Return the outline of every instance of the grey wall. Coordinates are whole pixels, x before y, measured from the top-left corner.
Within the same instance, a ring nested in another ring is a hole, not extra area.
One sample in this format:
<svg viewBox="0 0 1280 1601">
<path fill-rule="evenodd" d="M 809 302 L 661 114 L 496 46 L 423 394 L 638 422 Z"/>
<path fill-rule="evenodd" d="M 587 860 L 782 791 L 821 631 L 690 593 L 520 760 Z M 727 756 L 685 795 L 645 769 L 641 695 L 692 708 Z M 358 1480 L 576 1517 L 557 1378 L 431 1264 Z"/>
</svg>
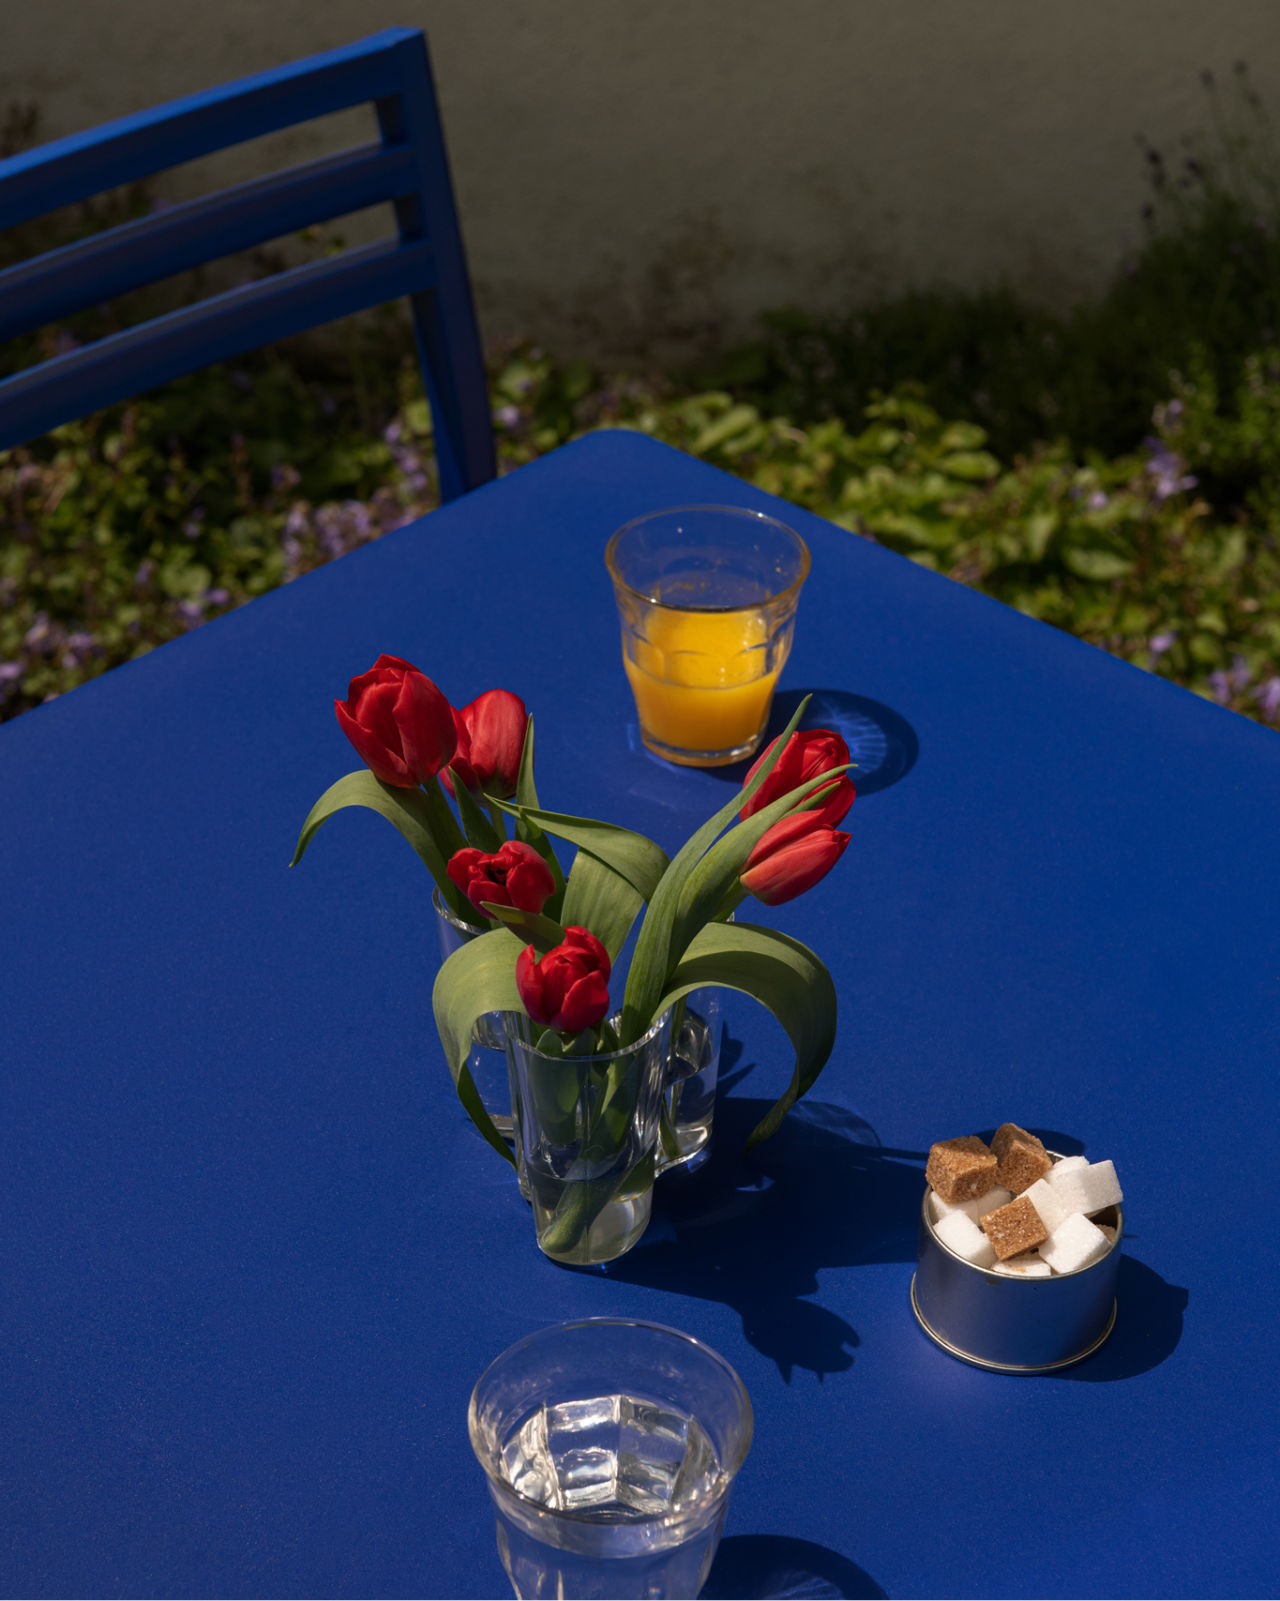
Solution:
<svg viewBox="0 0 1280 1601">
<path fill-rule="evenodd" d="M 701 341 L 748 332 L 758 309 L 787 304 L 834 308 L 904 284 L 1007 282 L 1056 304 L 1094 286 L 1140 238 L 1139 210 L 1145 197 L 1136 133 L 1168 146 L 1208 121 L 1201 69 L 1228 80 L 1233 61 L 1244 58 L 1268 104 L 1280 90 L 1280 0 L 728 0 L 115 0 L 0 0 L 0 102 L 37 99 L 48 138 L 398 23 L 426 27 L 445 116 L 458 195 L 486 335 L 529 332 L 565 352 L 673 354 Z M 344 142 L 365 124 L 353 117 L 271 142 L 275 153 L 291 160 Z M 217 175 L 260 169 L 262 153 L 243 153 L 217 166 Z M 161 182 L 173 194 L 197 188 L 207 175 L 184 169 Z"/>
</svg>

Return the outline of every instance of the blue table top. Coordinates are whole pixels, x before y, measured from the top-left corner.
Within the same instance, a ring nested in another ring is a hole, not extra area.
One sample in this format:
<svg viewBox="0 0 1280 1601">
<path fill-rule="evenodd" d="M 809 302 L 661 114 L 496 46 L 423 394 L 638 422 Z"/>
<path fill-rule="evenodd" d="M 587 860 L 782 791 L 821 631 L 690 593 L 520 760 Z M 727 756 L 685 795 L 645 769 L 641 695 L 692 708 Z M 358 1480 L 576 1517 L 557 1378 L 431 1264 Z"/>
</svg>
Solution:
<svg viewBox="0 0 1280 1601">
<path fill-rule="evenodd" d="M 536 1326 L 578 1315 L 633 1314 L 683 1328 L 721 1350 L 744 1378 L 757 1426 L 706 1595 L 1246 1596 L 1273 1593 L 1280 1556 L 1273 1127 L 1280 1020 L 1280 738 L 636 434 L 603 433 L 575 443 L 0 730 L 3 1029 L 0 1589 L 21 1596 L 495 1596 L 508 1593 L 464 1419 L 471 1384 L 493 1355 Z M 726 798 L 738 776 L 667 768 L 638 744 L 602 552 L 609 532 L 640 512 L 699 500 L 760 506 L 798 527 L 814 555 L 780 707 L 814 689 L 817 717 L 847 732 L 863 767 L 844 861 L 804 899 L 759 915 L 812 944 L 834 972 L 842 1009 L 837 1050 L 809 1100 L 749 1159 L 740 1138 L 789 1075 L 786 1041 L 766 1014 L 735 998 L 714 1158 L 694 1181 L 663 1180 L 647 1238 L 609 1269 L 570 1272 L 541 1257 L 509 1170 L 469 1127 L 444 1070 L 429 1011 L 435 942 L 428 875 L 385 821 L 352 811 L 326 825 L 299 868 L 285 870 L 303 816 L 329 782 L 357 765 L 330 705 L 382 650 L 409 658 L 460 704 L 496 684 L 522 693 L 537 718 L 539 786 L 546 804 L 626 823 L 673 847 Z M 1116 1333 L 1094 1358 L 1054 1376 L 1008 1378 L 956 1362 L 924 1339 L 908 1307 L 924 1155 L 931 1141 L 1010 1120 L 1060 1135 L 1063 1148 L 1114 1159 L 1127 1195 Z"/>
</svg>

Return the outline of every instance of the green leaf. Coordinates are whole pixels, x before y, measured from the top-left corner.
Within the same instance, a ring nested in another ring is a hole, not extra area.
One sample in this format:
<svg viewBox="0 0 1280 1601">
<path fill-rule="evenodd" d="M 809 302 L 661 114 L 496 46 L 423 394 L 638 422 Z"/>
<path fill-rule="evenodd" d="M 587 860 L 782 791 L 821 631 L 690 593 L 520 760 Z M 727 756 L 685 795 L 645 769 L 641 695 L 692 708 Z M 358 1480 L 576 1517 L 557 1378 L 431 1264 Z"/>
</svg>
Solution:
<svg viewBox="0 0 1280 1601">
<path fill-rule="evenodd" d="M 566 883 L 563 871 L 547 837 L 540 827 L 517 810 L 516 838 L 536 849 L 551 870 L 555 888 L 544 909 L 550 916 L 559 917 Z M 515 797 L 516 806 L 527 812 L 537 811 L 539 805 L 534 776 L 534 722 L 531 714 L 527 721 Z M 512 811 L 506 802 L 491 796 L 485 796 L 490 805 L 503 811 Z"/>
<path fill-rule="evenodd" d="M 488 1012 L 523 1011 L 515 981 L 515 961 L 524 942 L 506 928 L 498 928 L 462 945 L 442 964 L 433 989 L 433 1010 L 445 1057 L 460 1098 L 484 1138 L 513 1166 L 515 1160 L 484 1108 L 466 1066 L 477 1020 Z"/>
<path fill-rule="evenodd" d="M 422 782 L 422 790 L 434 838 L 446 862 L 458 850 L 464 848 L 466 841 L 462 831 L 450 808 L 438 777 L 430 776 Z"/>
<path fill-rule="evenodd" d="M 1028 559 L 1033 562 L 1040 562 L 1044 557 L 1058 524 L 1058 518 L 1055 512 L 1047 510 L 1035 513 L 1026 518 L 1023 529 L 1023 545 Z"/>
<path fill-rule="evenodd" d="M 773 1133 L 792 1105 L 812 1086 L 828 1059 L 836 1038 L 837 996 L 829 971 L 810 949 L 779 931 L 746 923 L 712 924 L 699 931 L 673 972 L 657 1009 L 660 1013 L 700 986 L 713 985 L 740 990 L 768 1008 L 787 1032 L 797 1057 L 787 1090 L 749 1136 L 748 1149 Z"/>
<path fill-rule="evenodd" d="M 1069 570 L 1083 578 L 1098 581 L 1106 581 L 1124 576 L 1133 570 L 1134 562 L 1107 549 L 1094 548 L 1068 547 L 1062 551 L 1062 560 Z"/>
<path fill-rule="evenodd" d="M 454 796 L 463 830 L 468 844 L 487 853 L 496 853 L 502 841 L 498 838 L 492 823 L 478 804 L 468 789 L 454 772 L 453 776 Z"/>
<path fill-rule="evenodd" d="M 492 918 L 501 922 L 519 938 L 522 946 L 532 943 L 540 956 L 563 942 L 566 929 L 554 920 L 540 913 L 531 913 L 518 908 L 485 902 L 485 909 Z"/>
<path fill-rule="evenodd" d="M 632 958 L 622 1006 L 621 1034 L 625 1043 L 636 1040 L 648 1029 L 668 973 L 681 952 L 674 948 L 673 936 L 686 881 L 705 853 L 767 779 L 806 710 L 810 697 L 805 695 L 782 734 L 774 741 L 753 777 L 692 835 L 669 865 L 652 894 Z"/>
<path fill-rule="evenodd" d="M 585 926 L 605 945 L 612 962 L 616 959 L 644 902 L 642 895 L 627 879 L 584 847 L 579 847 L 569 877 L 564 900 L 563 918 L 566 926 Z"/>
<path fill-rule="evenodd" d="M 968 481 L 984 481 L 998 476 L 1001 466 L 995 457 L 984 451 L 956 451 L 943 456 L 937 464 L 951 476 Z"/>
<path fill-rule="evenodd" d="M 339 810 L 353 806 L 364 806 L 388 819 L 411 845 L 428 868 L 443 894 L 446 884 L 456 897 L 457 891 L 445 873 L 443 857 L 433 834 L 427 804 L 420 790 L 388 785 L 375 777 L 367 768 L 343 776 L 329 787 L 311 809 L 303 825 L 290 866 L 300 861 L 319 827 Z"/>
<path fill-rule="evenodd" d="M 691 453 L 698 456 L 703 455 L 759 422 L 759 412 L 753 407 L 742 403 L 733 407 L 724 415 L 703 429 L 690 447 Z"/>
</svg>

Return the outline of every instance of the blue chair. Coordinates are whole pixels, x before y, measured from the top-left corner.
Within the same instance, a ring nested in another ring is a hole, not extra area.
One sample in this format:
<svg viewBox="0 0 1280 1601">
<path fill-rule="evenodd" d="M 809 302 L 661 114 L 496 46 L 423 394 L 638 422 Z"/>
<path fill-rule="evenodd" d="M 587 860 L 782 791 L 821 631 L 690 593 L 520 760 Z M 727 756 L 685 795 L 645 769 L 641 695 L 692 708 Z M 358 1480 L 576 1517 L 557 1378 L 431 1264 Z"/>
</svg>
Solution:
<svg viewBox="0 0 1280 1601">
<path fill-rule="evenodd" d="M 408 296 L 433 420 L 442 500 L 450 499 L 494 477 L 495 459 L 483 358 L 425 40 L 420 30 L 398 29 L 60 140 L 0 162 L 0 231 L 218 150 L 358 104 L 374 102 L 381 141 L 272 174 L 116 227 L 0 272 L 0 341 L 172 275 L 374 204 L 392 202 L 399 234 L 211 297 L 27 369 L 0 383 L 0 450 L 189 372 L 397 297 Z"/>
</svg>

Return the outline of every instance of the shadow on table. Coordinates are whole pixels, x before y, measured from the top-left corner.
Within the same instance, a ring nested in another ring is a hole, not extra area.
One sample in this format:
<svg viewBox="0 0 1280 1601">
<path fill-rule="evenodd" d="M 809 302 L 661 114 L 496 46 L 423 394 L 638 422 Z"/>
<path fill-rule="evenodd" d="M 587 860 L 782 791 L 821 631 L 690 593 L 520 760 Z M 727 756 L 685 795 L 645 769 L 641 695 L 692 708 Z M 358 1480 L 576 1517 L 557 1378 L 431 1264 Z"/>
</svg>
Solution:
<svg viewBox="0 0 1280 1601">
<path fill-rule="evenodd" d="M 718 1301 L 739 1312 L 747 1341 L 774 1361 L 787 1384 L 797 1367 L 822 1376 L 851 1368 L 859 1336 L 847 1321 L 808 1298 L 816 1293 L 821 1269 L 869 1263 L 914 1261 L 924 1152 L 886 1150 L 869 1124 L 848 1107 L 806 1100 L 794 1108 L 775 1135 L 750 1153 L 743 1151 L 748 1133 L 770 1107 L 767 1101 L 729 1096 L 718 1103 L 715 1152 L 700 1173 L 667 1175 L 656 1188 L 653 1219 L 643 1240 L 631 1253 L 604 1269 L 609 1276 L 687 1296 Z"/>
<path fill-rule="evenodd" d="M 799 728 L 829 728 L 840 734 L 848 746 L 852 761 L 856 764 L 850 775 L 859 796 L 865 796 L 887 788 L 907 775 L 917 758 L 920 744 L 911 725 L 893 709 L 867 697 L 836 689 L 789 690 L 776 695 L 761 746 L 782 732 L 806 693 L 812 697 Z M 740 785 L 752 762 L 744 761 L 724 767 L 704 770 L 713 776 Z"/>
<path fill-rule="evenodd" d="M 1099 1351 L 1076 1367 L 1065 1369 L 1053 1377 L 1080 1382 L 1109 1382 L 1132 1378 L 1158 1366 L 1174 1351 L 1181 1337 L 1184 1313 L 1189 1297 L 1186 1289 L 1166 1283 L 1156 1272 L 1126 1253 L 1121 1256 L 1116 1287 L 1117 1316 L 1113 1333 Z"/>
<path fill-rule="evenodd" d="M 723 1539 L 701 1595 L 704 1601 L 763 1601 L 767 1598 L 841 1598 L 883 1598 L 886 1592 L 860 1567 L 837 1553 L 811 1542 L 783 1536 L 737 1536 Z"/>
</svg>

